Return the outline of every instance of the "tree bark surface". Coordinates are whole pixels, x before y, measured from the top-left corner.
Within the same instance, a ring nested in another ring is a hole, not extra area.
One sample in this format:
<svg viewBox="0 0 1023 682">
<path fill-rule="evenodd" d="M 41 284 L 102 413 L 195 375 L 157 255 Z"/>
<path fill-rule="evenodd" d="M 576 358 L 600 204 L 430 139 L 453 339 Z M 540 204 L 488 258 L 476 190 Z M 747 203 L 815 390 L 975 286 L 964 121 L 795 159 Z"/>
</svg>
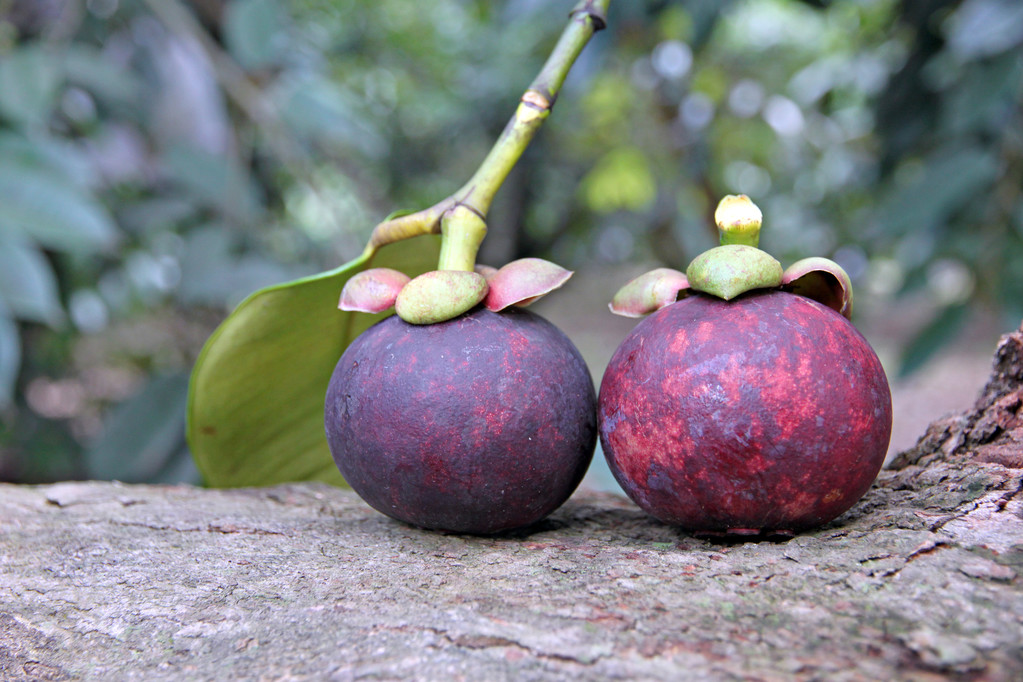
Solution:
<svg viewBox="0 0 1023 682">
<path fill-rule="evenodd" d="M 370 509 L 351 492 L 311 483 L 235 491 L 77 481 L 41 487 L 0 486 L 0 680 L 462 679 L 785 680 L 1023 680 L 1023 333 L 1002 338 L 991 379 L 973 410 L 934 423 L 914 448 L 900 455 L 859 504 L 829 526 L 785 541 L 716 541 L 698 538 L 652 520 L 625 498 L 582 491 L 546 521 L 524 533 L 485 538 L 422 531 L 391 520 Z"/>
</svg>

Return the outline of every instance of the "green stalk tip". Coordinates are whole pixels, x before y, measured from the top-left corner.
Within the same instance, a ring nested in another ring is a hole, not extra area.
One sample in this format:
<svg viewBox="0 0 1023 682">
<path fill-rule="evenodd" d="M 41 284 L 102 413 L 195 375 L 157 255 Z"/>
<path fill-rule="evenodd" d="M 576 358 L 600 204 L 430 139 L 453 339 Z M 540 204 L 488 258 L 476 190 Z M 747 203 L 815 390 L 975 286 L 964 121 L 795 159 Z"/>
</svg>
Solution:
<svg viewBox="0 0 1023 682">
<path fill-rule="evenodd" d="M 715 211 L 714 218 L 721 235 L 721 245 L 736 244 L 758 247 L 759 241 L 759 235 L 763 220 L 762 211 L 745 195 L 726 195 L 719 203 Z"/>
</svg>

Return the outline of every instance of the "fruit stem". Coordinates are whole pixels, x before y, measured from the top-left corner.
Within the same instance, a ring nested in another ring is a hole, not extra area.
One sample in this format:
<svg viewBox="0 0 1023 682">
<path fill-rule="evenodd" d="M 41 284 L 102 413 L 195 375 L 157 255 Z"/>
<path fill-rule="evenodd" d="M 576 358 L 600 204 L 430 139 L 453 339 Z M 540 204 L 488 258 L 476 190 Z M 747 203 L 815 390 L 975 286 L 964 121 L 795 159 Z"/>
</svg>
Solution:
<svg viewBox="0 0 1023 682">
<path fill-rule="evenodd" d="M 462 196 L 461 201 L 471 206 L 483 215 L 488 211 L 494 196 L 550 112 L 571 67 L 593 34 L 605 26 L 605 14 L 610 0 L 583 0 L 577 4 L 570 14 L 571 19 L 540 72 L 523 95 L 514 115 L 477 171 L 456 195 Z"/>
<path fill-rule="evenodd" d="M 452 270 L 473 271 L 477 253 L 488 229 L 483 218 L 472 209 L 464 205 L 457 205 L 446 213 L 441 221 L 442 241 L 437 270 Z"/>
<path fill-rule="evenodd" d="M 550 112 L 571 67 L 593 34 L 606 26 L 606 11 L 611 0 L 580 0 L 570 13 L 570 20 L 540 72 L 523 95 L 514 115 L 479 167 L 466 184 L 452 195 L 424 210 L 381 222 L 374 230 L 363 254 L 372 255 L 380 247 L 403 239 L 426 234 L 443 234 L 439 269 L 473 269 L 479 244 L 485 234 L 485 219 L 496 193 Z M 466 217 L 465 213 L 472 214 L 476 220 Z M 445 268 L 445 264 L 458 267 Z"/>
<path fill-rule="evenodd" d="M 437 234 L 441 232 L 441 221 L 446 212 L 457 205 L 453 198 L 449 197 L 431 207 L 416 212 L 385 220 L 375 227 L 364 251 L 364 255 L 372 255 L 380 247 L 405 239 L 428 234 Z"/>
<path fill-rule="evenodd" d="M 759 246 L 759 235 L 763 218 L 760 209 L 745 195 L 726 195 L 719 203 L 715 211 L 714 218 L 721 235 L 721 245 L 737 244 L 755 247 Z"/>
</svg>

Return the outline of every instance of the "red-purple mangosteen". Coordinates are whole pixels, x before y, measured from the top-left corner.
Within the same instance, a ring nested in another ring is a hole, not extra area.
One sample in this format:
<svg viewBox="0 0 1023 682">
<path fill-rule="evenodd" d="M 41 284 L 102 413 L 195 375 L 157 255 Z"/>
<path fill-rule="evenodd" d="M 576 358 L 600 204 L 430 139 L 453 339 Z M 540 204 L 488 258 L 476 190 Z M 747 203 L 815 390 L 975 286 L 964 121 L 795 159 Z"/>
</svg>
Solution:
<svg viewBox="0 0 1023 682">
<path fill-rule="evenodd" d="M 610 307 L 617 313 L 635 316 L 654 312 L 634 329 L 613 355 L 601 384 L 598 411 L 600 439 L 611 470 L 627 494 L 653 517 L 695 532 L 747 534 L 796 532 L 822 525 L 848 510 L 869 488 L 883 464 L 891 432 L 892 416 L 890 391 L 882 366 L 869 344 L 847 319 L 852 306 L 850 281 L 838 265 L 824 259 L 805 259 L 784 271 L 773 258 L 756 248 L 761 214 L 746 197 L 726 197 L 716 213 L 724 244 L 696 258 L 685 274 L 665 269 L 653 271 L 623 287 Z"/>
<path fill-rule="evenodd" d="M 379 309 L 371 300 L 382 295 L 398 302 L 398 314 L 380 321 L 356 338 L 337 363 L 326 394 L 325 421 L 328 442 L 337 466 L 347 482 L 373 508 L 393 518 L 428 529 L 487 535 L 534 524 L 560 506 L 573 493 L 589 466 L 596 443 L 596 396 L 591 376 L 577 349 L 559 329 L 539 316 L 514 305 L 529 302 L 563 282 L 570 273 L 542 260 L 524 259 L 497 270 L 480 268 L 489 278 L 469 272 L 433 271 L 418 286 L 376 271 L 347 286 L 341 300 Z M 462 297 L 459 282 L 468 282 L 469 299 L 486 301 L 453 318 L 438 321 L 435 309 Z M 483 282 L 481 297 L 476 284 Z"/>
</svg>

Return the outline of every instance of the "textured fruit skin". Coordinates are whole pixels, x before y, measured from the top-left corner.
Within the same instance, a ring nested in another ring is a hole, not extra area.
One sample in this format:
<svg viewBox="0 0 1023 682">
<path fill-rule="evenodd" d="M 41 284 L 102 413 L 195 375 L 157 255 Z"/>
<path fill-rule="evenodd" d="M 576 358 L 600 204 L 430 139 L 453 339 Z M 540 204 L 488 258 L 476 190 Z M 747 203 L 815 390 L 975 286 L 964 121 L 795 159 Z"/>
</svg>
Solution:
<svg viewBox="0 0 1023 682">
<path fill-rule="evenodd" d="M 325 422 L 328 441 L 337 466 L 348 483 L 373 508 L 396 519 L 425 528 L 486 535 L 533 524 L 560 506 L 576 488 L 590 463 L 596 443 L 596 396 L 589 370 L 571 341 L 556 327 L 539 316 L 518 308 L 496 313 L 480 308 L 447 322 L 423 326 L 407 324 L 394 315 L 369 328 L 346 349 L 334 370 L 326 397 Z"/>
<path fill-rule="evenodd" d="M 821 525 L 847 510 L 867 491 L 882 466 L 890 438 L 892 417 L 890 389 L 879 359 L 859 332 L 843 316 L 808 298 L 775 290 L 748 293 L 729 302 L 698 293 L 661 309 L 638 324 L 616 351 L 601 382 L 598 412 L 601 443 L 612 471 L 627 494 L 645 511 L 664 522 L 698 532 L 798 531 Z"/>
</svg>

